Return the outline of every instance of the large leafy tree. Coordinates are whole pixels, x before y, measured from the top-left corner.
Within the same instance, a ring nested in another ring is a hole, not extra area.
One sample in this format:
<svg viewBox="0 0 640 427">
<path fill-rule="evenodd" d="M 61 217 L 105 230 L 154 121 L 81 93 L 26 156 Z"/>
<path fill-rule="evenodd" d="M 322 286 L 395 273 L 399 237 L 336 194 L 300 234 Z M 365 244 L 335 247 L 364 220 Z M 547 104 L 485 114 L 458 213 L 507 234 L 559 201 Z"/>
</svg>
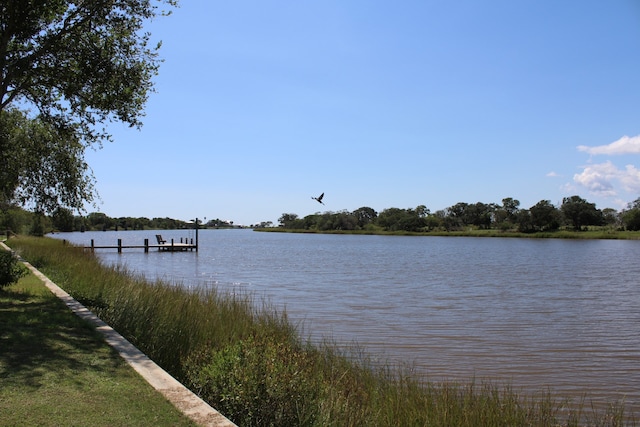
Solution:
<svg viewBox="0 0 640 427">
<path fill-rule="evenodd" d="M 353 214 L 356 218 L 358 227 L 362 228 L 371 223 L 376 219 L 378 215 L 376 211 L 372 208 L 364 206 L 366 207 L 361 207 L 355 210 Z"/>
<path fill-rule="evenodd" d="M 640 197 L 633 202 L 629 203 L 627 207 L 622 213 L 622 217 L 623 223 L 627 230 L 636 231 L 640 230 Z"/>
<path fill-rule="evenodd" d="M 300 222 L 298 215 L 294 213 L 283 213 L 279 219 L 278 220 L 280 226 L 286 228 L 298 228 L 297 226 Z"/>
<path fill-rule="evenodd" d="M 492 221 L 492 215 L 496 208 L 494 204 L 486 204 L 479 202 L 473 204 L 469 204 L 464 202 L 460 202 L 448 208 L 447 209 L 447 217 L 445 221 L 447 228 L 451 228 L 474 225 L 480 228 L 489 228 Z"/>
<path fill-rule="evenodd" d="M 400 230 L 413 232 L 422 231 L 427 225 L 426 217 L 428 214 L 428 210 L 425 205 L 420 205 L 415 210 L 410 208 L 406 209 L 394 208 L 389 208 L 384 210 L 378 215 L 377 224 L 383 227 L 385 230 L 396 231 Z"/>
<path fill-rule="evenodd" d="M 0 114 L 0 161 L 3 166 L 0 172 L 0 199 L 5 206 L 12 202 L 24 205 L 32 204 L 36 211 L 40 213 L 56 211 L 60 206 L 81 207 L 84 201 L 93 199 L 94 183 L 88 166 L 84 160 L 84 145 L 78 140 L 78 135 L 68 129 L 57 127 L 39 118 L 29 119 L 20 111 L 12 109 Z"/>
<path fill-rule="evenodd" d="M 596 205 L 576 195 L 563 198 L 563 202 L 561 206 L 561 210 L 566 219 L 572 224 L 575 230 L 581 230 L 583 226 L 594 225 L 601 225 L 603 221 L 602 212 L 596 208 Z"/>
<path fill-rule="evenodd" d="M 6 0 L 0 3 L 0 158 L 4 168 L 0 176 L 1 202 L 31 202 L 38 212 L 50 212 L 61 206 L 79 209 L 95 196 L 91 172 L 84 160 L 84 151 L 88 146 L 100 147 L 103 142 L 112 139 L 106 127 L 109 122 L 120 122 L 140 128 L 146 102 L 153 89 L 152 77 L 156 75 L 160 62 L 158 55 L 159 44 L 151 45 L 149 33 L 143 31 L 143 24 L 162 13 L 161 4 L 176 5 L 174 0 Z"/>
<path fill-rule="evenodd" d="M 534 229 L 542 231 L 551 230 L 557 230 L 560 226 L 561 212 L 548 200 L 542 200 L 529 209 L 530 217 L 530 222 Z"/>
</svg>

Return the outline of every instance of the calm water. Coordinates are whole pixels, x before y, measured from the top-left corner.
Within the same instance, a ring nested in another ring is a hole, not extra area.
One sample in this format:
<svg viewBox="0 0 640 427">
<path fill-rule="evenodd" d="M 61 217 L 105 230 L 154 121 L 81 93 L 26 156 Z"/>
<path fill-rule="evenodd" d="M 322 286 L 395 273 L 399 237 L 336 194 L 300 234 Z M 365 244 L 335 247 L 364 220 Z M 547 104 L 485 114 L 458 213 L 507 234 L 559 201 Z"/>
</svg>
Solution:
<svg viewBox="0 0 640 427">
<path fill-rule="evenodd" d="M 511 383 L 514 387 L 537 391 L 548 389 L 567 395 L 587 392 L 596 400 L 624 399 L 633 411 L 640 409 L 640 241 L 520 239 L 323 235 L 260 233 L 247 230 L 200 230 L 200 253 L 145 253 L 139 249 L 125 250 L 123 254 L 106 250 L 96 251 L 104 262 L 120 264 L 150 277 L 178 281 L 191 286 L 216 286 L 221 289 L 251 292 L 260 301 L 262 296 L 277 307 L 285 307 L 292 321 L 304 321 L 304 333 L 316 337 L 327 336 L 342 344 L 356 342 L 373 354 L 390 360 L 409 362 L 431 379 L 461 380 L 488 377 Z M 154 231 L 73 233 L 55 236 L 88 246 L 92 238 L 99 244 L 116 244 L 116 238 L 123 238 L 123 244 L 141 244 L 144 238 L 155 241 Z M 193 232 L 162 231 L 164 238 L 193 237 Z"/>
</svg>

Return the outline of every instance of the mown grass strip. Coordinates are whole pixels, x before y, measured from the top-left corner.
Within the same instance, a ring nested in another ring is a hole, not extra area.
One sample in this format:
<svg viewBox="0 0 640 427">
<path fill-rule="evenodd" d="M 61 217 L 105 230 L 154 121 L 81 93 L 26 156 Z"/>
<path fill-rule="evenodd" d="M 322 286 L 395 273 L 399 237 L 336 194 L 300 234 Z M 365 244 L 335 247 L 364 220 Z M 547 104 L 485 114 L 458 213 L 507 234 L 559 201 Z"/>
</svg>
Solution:
<svg viewBox="0 0 640 427">
<path fill-rule="evenodd" d="M 61 301 L 48 291 L 36 276 L 29 274 L 17 283 L 0 291 L 0 424 L 14 426 L 50 426 L 73 425 L 112 426 L 147 425 L 168 426 L 193 426 L 194 424 L 142 379 L 103 340 L 99 334 L 71 312 Z"/>
</svg>

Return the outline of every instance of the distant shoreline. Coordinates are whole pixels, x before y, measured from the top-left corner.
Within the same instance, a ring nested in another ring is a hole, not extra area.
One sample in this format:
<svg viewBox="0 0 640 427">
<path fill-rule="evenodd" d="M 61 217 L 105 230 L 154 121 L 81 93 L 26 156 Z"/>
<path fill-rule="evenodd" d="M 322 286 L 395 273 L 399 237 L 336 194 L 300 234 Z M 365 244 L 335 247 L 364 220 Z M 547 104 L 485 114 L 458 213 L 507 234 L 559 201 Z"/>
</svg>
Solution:
<svg viewBox="0 0 640 427">
<path fill-rule="evenodd" d="M 440 230 L 424 232 L 394 231 L 372 230 L 328 230 L 324 231 L 318 230 L 294 229 L 290 229 L 279 227 L 271 227 L 267 228 L 254 228 L 253 231 L 264 232 L 299 233 L 304 234 L 327 234 L 360 235 L 405 236 L 461 237 L 484 237 L 517 238 L 589 239 L 594 240 L 640 240 L 640 232 L 632 231 L 622 231 L 607 229 L 598 229 L 582 231 L 564 230 L 527 233 L 512 231 L 488 230 L 446 231 Z"/>
</svg>

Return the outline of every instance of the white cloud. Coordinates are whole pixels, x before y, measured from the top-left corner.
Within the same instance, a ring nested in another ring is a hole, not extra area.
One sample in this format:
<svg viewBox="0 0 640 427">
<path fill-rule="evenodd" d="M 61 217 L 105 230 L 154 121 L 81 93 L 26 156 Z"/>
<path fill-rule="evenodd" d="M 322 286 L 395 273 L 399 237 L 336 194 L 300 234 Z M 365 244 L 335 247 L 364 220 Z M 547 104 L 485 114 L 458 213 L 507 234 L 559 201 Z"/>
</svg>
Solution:
<svg viewBox="0 0 640 427">
<path fill-rule="evenodd" d="M 614 183 L 619 183 L 627 191 L 640 193 L 640 171 L 632 165 L 627 165 L 625 169 L 618 169 L 612 162 L 608 161 L 606 163 L 594 164 L 586 166 L 581 173 L 574 175 L 573 179 L 576 183 L 585 188 L 592 193 L 600 196 L 611 197 L 618 195 Z"/>
<path fill-rule="evenodd" d="M 600 155 L 598 154 L 609 155 L 634 154 L 640 154 L 640 135 L 630 137 L 625 135 L 618 140 L 606 145 L 592 147 L 581 145 L 576 148 L 580 151 L 594 155 Z"/>
<path fill-rule="evenodd" d="M 640 171 L 635 166 L 631 165 L 627 165 L 624 172 L 621 176 L 620 180 L 625 189 L 628 191 L 636 193 L 640 193 Z"/>
<path fill-rule="evenodd" d="M 552 171 L 548 173 L 545 175 L 548 177 L 559 177 L 560 175 L 554 171 Z"/>
</svg>

